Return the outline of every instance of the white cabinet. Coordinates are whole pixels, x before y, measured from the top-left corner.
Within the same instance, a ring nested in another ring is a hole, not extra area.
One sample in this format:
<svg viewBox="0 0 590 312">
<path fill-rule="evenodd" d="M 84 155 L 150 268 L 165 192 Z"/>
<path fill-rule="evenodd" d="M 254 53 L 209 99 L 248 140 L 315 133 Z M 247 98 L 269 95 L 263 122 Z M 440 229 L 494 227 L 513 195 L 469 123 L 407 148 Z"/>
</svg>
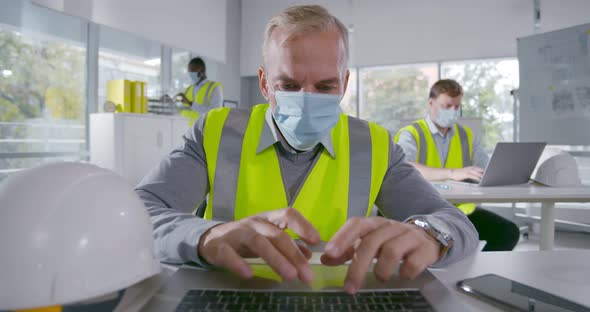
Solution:
<svg viewBox="0 0 590 312">
<path fill-rule="evenodd" d="M 189 122 L 186 118 L 174 116 L 164 116 L 141 114 L 104 113 L 90 115 L 90 163 L 112 170 L 127 179 L 132 185 L 136 185 L 163 157 L 182 144 L 182 137 L 189 128 Z"/>
</svg>

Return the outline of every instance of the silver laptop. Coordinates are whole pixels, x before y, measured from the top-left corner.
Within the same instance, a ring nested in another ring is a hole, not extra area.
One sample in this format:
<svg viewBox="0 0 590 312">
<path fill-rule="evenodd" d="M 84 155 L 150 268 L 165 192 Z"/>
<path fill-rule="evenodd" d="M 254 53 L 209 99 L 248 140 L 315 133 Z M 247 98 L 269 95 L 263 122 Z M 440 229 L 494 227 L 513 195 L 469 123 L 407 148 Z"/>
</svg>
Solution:
<svg viewBox="0 0 590 312">
<path fill-rule="evenodd" d="M 496 144 L 491 157 L 486 167 L 481 181 L 464 181 L 480 186 L 498 186 L 524 184 L 528 182 L 535 167 L 547 143 L 537 142 L 501 142 Z"/>
<path fill-rule="evenodd" d="M 244 280 L 229 272 L 220 270 L 211 271 L 185 266 L 181 267 L 147 304 L 141 311 L 320 311 L 400 311 L 404 310 L 421 311 L 466 311 L 465 307 L 456 299 L 455 295 L 430 273 L 426 271 L 413 281 L 393 277 L 389 282 L 378 281 L 372 272 L 367 274 L 363 288 L 354 296 L 343 293 L 342 286 L 347 268 L 346 266 L 330 267 L 319 265 L 311 265 L 315 274 L 314 283 L 311 288 L 299 281 L 279 282 L 272 278 L 263 278 L 256 274 L 252 279 Z M 268 272 L 269 267 L 261 264 L 253 264 L 254 271 Z"/>
</svg>

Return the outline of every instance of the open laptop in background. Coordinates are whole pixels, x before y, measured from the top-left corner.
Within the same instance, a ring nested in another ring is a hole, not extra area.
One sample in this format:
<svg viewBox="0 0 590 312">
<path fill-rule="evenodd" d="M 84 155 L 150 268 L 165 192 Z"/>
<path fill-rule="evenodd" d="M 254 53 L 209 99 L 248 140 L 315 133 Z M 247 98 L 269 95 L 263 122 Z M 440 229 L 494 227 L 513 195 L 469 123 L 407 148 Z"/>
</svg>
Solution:
<svg viewBox="0 0 590 312">
<path fill-rule="evenodd" d="M 523 184 L 528 182 L 547 143 L 539 142 L 501 142 L 496 144 L 491 157 L 486 167 L 481 181 L 467 180 L 463 182 L 455 182 L 458 183 L 463 183 L 480 186 L 499 186 Z"/>
</svg>

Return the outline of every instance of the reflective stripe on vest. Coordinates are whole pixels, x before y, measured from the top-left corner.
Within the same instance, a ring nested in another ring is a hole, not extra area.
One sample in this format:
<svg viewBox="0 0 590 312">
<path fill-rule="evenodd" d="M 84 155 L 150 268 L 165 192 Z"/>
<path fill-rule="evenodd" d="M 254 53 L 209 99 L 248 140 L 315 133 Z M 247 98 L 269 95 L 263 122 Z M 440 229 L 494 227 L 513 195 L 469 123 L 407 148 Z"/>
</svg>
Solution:
<svg viewBox="0 0 590 312">
<path fill-rule="evenodd" d="M 214 88 L 218 87 L 223 88 L 219 82 L 207 81 L 201 86 L 195 94 L 195 85 L 193 84 L 186 89 L 185 93 L 185 97 L 191 102 L 195 102 L 199 105 L 205 105 L 209 107 Z"/>
<path fill-rule="evenodd" d="M 443 168 L 436 145 L 425 119 L 421 119 L 416 121 L 412 124 L 401 129 L 395 136 L 395 141 L 398 142 L 400 133 L 404 131 L 410 132 L 416 141 L 417 154 L 415 162 L 431 167 L 438 168 Z M 470 128 L 455 124 L 453 127 L 456 134 L 451 139 L 447 156 L 444 168 L 461 168 L 473 165 L 473 139 L 472 132 Z M 465 204 L 457 204 L 456 206 L 467 215 L 471 214 L 476 209 L 476 204 L 467 203 Z"/>
<path fill-rule="evenodd" d="M 218 82 L 208 81 L 198 89 L 195 96 L 195 85 L 193 84 L 186 89 L 185 94 L 185 98 L 192 103 L 196 102 L 199 105 L 203 105 L 210 106 L 213 90 L 217 87 L 222 88 L 222 84 Z M 181 115 L 186 118 L 189 118 L 189 124 L 192 126 L 197 119 L 201 116 L 195 111 L 187 107 L 181 111 Z"/>
<path fill-rule="evenodd" d="M 377 125 L 342 114 L 338 123 L 331 132 L 336 158 L 332 157 L 326 150 L 322 151 L 295 197 L 289 203 L 281 172 L 275 145 L 257 153 L 258 142 L 265 123 L 265 114 L 270 105 L 265 104 L 256 106 L 249 110 L 222 108 L 211 110 L 207 115 L 204 131 L 204 146 L 208 168 L 210 191 L 205 218 L 226 221 L 238 220 L 261 212 L 290 207 L 295 208 L 318 229 L 322 240 L 329 240 L 349 218 L 357 216 L 368 216 L 377 196 L 387 169 L 389 156 L 389 134 L 385 129 Z"/>
<path fill-rule="evenodd" d="M 396 142 L 399 140 L 399 134 L 404 131 L 408 131 L 415 137 L 417 148 L 416 162 L 423 164 L 430 167 L 441 168 L 462 168 L 472 165 L 473 141 L 472 132 L 470 128 L 455 124 L 454 126 L 454 132 L 458 134 L 452 137 L 450 143 L 446 162 L 443 167 L 437 148 L 431 133 L 425 120 L 421 119 L 408 126 L 405 127 L 399 131 L 395 138 Z"/>
</svg>

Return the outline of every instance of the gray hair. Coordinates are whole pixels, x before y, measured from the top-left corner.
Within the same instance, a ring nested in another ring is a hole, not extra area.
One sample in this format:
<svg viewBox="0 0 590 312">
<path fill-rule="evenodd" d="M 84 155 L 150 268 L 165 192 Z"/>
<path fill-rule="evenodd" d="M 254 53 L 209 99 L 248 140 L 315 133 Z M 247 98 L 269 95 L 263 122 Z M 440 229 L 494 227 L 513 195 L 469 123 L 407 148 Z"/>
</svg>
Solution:
<svg viewBox="0 0 590 312">
<path fill-rule="evenodd" d="M 348 29 L 341 21 L 329 13 L 324 7 L 317 5 L 305 5 L 301 6 L 295 6 L 288 8 L 271 18 L 267 24 L 264 35 L 263 50 L 263 56 L 266 61 L 266 51 L 273 32 L 276 27 L 281 27 L 286 29 L 286 34 L 281 43 L 288 40 L 293 37 L 300 34 L 313 32 L 324 31 L 333 27 L 337 28 L 341 35 L 345 50 L 345 60 L 348 61 L 349 51 L 349 46 Z"/>
</svg>

